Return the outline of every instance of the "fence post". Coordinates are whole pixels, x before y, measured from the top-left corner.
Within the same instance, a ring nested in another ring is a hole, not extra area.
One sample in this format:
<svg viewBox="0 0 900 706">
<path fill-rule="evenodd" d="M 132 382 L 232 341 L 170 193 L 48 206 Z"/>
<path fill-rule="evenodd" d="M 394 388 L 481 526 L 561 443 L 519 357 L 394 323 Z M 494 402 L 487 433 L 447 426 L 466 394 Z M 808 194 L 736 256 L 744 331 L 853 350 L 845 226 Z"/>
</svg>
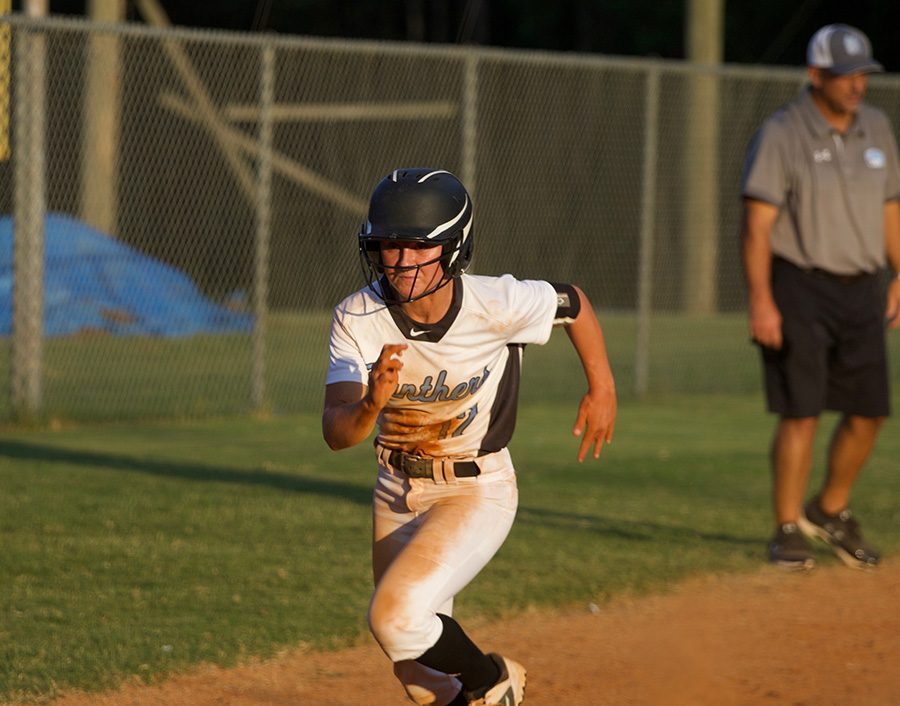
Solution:
<svg viewBox="0 0 900 706">
<path fill-rule="evenodd" d="M 11 106 L 10 83 L 11 53 L 11 28 L 7 23 L 0 21 L 0 162 L 6 162 L 10 157 L 10 112 Z M 0 18 L 11 13 L 11 0 L 0 0 Z"/>
<path fill-rule="evenodd" d="M 478 56 L 474 50 L 470 50 L 465 55 L 463 90 L 462 131 L 462 170 L 460 176 L 471 198 L 475 199 L 476 182 L 477 130 L 478 68 Z"/>
<path fill-rule="evenodd" d="M 45 209 L 45 74 L 46 40 L 41 29 L 20 29 L 15 42 L 15 61 L 14 186 L 13 305 L 11 367 L 11 397 L 13 413 L 17 419 L 28 419 L 38 415 L 42 402 L 44 229 Z"/>
<path fill-rule="evenodd" d="M 262 50 L 260 89 L 259 153 L 257 158 L 256 221 L 254 287 L 254 320 L 252 361 L 252 407 L 258 413 L 266 412 L 266 344 L 268 305 L 271 215 L 272 151 L 275 57 L 275 50 L 267 44 Z"/>
<path fill-rule="evenodd" d="M 95 29 L 88 34 L 83 105 L 83 126 L 81 138 L 80 214 L 83 221 L 109 236 L 118 237 L 119 213 L 119 181 L 120 143 L 123 81 L 121 39 L 114 33 Z M 122 23 L 126 18 L 125 0 L 89 0 L 88 8 L 93 23 Z"/>
<path fill-rule="evenodd" d="M 719 176 L 718 172 L 719 150 L 719 76 L 714 73 L 705 73 L 701 67 L 689 73 L 687 119 L 685 134 L 683 221 L 684 256 L 682 270 L 682 289 L 685 312 L 693 314 L 712 314 L 716 311 L 717 285 L 716 280 L 719 246 Z"/>
<path fill-rule="evenodd" d="M 659 69 L 655 66 L 648 68 L 645 91 L 645 117 L 643 151 L 641 211 L 636 338 L 634 373 L 635 394 L 640 399 L 648 392 L 649 374 L 650 321 L 652 311 L 656 181 L 656 166 L 658 137 Z"/>
</svg>

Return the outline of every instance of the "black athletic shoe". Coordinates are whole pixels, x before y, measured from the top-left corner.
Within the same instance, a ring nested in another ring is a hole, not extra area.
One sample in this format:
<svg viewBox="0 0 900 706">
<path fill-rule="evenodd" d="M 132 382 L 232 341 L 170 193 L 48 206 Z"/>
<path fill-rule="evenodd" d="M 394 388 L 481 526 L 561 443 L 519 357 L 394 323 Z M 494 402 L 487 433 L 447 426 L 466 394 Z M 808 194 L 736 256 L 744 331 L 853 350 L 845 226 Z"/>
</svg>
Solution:
<svg viewBox="0 0 900 706">
<path fill-rule="evenodd" d="M 799 521 L 802 532 L 810 538 L 817 538 L 827 543 L 838 557 L 850 567 L 863 569 L 876 567 L 880 560 L 880 553 L 864 540 L 858 523 L 848 507 L 836 515 L 828 515 L 822 512 L 817 497 L 812 499 L 805 505 Z"/>
<path fill-rule="evenodd" d="M 768 554 L 770 562 L 783 568 L 794 570 L 808 570 L 813 568 L 815 564 L 812 551 L 802 534 L 797 524 L 793 523 L 786 523 L 779 526 L 768 545 Z"/>
</svg>

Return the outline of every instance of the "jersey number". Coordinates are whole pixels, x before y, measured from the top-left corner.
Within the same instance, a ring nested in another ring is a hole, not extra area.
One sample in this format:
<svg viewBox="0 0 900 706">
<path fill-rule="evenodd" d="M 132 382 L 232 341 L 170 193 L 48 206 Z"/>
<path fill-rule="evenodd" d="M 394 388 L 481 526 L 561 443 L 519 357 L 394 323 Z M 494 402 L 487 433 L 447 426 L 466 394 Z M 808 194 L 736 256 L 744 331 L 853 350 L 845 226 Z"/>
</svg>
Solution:
<svg viewBox="0 0 900 706">
<path fill-rule="evenodd" d="M 453 431 L 451 437 L 457 437 L 463 434 L 466 429 L 473 421 L 478 412 L 477 404 L 468 410 L 457 416 L 457 419 L 465 420 Z M 446 438 L 452 422 L 448 421 L 442 425 L 439 437 L 441 439 Z"/>
</svg>

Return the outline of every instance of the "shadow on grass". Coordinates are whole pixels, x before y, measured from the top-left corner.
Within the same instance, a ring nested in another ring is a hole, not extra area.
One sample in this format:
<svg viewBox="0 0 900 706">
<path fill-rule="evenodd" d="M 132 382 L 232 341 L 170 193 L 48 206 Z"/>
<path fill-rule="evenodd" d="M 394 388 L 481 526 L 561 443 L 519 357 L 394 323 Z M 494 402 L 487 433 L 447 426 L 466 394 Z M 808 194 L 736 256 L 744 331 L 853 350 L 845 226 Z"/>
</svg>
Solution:
<svg viewBox="0 0 900 706">
<path fill-rule="evenodd" d="M 209 466 L 202 464 L 139 458 L 131 456 L 65 449 L 17 441 L 0 441 L 0 458 L 72 464 L 95 468 L 103 468 L 197 481 L 266 486 L 285 491 L 333 496 L 362 505 L 370 505 L 373 494 L 370 487 L 332 480 L 303 477 L 295 473 L 288 473 L 266 470 L 243 470 Z"/>
<path fill-rule="evenodd" d="M 37 444 L 8 440 L 0 442 L 0 458 L 71 464 L 94 468 L 101 468 L 196 481 L 265 486 L 284 491 L 332 496 L 365 506 L 371 505 L 372 487 L 332 480 L 304 477 L 297 474 L 265 470 L 247 470 L 224 468 L 195 463 L 149 459 L 123 455 L 65 449 Z M 705 541 L 750 545 L 760 542 L 758 538 L 741 537 L 723 533 L 705 532 L 689 526 L 680 526 L 654 522 L 616 519 L 612 520 L 599 516 L 524 506 L 519 506 L 517 522 L 528 525 L 536 525 L 558 529 L 581 530 L 617 537 L 633 541 L 658 541 L 663 538 L 681 541 Z"/>
<path fill-rule="evenodd" d="M 612 536 L 631 541 L 675 541 L 680 542 L 701 541 L 745 545 L 756 545 L 762 540 L 756 537 L 736 536 L 731 534 L 701 531 L 694 527 L 660 523 L 643 520 L 606 519 L 601 516 L 581 514 L 523 506 L 519 506 L 516 522 L 560 529 L 581 530 Z"/>
</svg>

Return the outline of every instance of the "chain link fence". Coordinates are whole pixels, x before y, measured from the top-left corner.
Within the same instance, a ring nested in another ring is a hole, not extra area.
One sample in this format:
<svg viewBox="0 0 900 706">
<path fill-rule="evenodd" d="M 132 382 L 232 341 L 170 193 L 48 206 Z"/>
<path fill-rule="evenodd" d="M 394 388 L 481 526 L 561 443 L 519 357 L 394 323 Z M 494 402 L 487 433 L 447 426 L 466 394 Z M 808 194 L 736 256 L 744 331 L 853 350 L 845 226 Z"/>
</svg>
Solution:
<svg viewBox="0 0 900 706">
<path fill-rule="evenodd" d="M 758 360 L 747 340 L 739 249 L 739 178 L 746 144 L 765 116 L 796 93 L 806 78 L 803 70 L 727 67 L 704 69 L 682 63 L 575 55 L 154 29 L 12 16 L 6 25 L 12 50 L 0 56 L 0 126 L 13 128 L 9 153 L 0 160 L 0 317 L 0 399 L 0 418 L 118 419 L 293 412 L 321 408 L 330 309 L 361 283 L 354 239 L 372 186 L 395 166 L 439 166 L 456 172 L 471 189 L 476 203 L 476 272 L 575 282 L 587 292 L 604 322 L 621 396 L 757 391 Z M 873 76 L 868 97 L 896 120 L 900 117 L 900 81 Z M 3 75 L 12 76 L 12 99 L 2 101 Z M 182 294 L 204 315 L 189 320 Z"/>
</svg>

